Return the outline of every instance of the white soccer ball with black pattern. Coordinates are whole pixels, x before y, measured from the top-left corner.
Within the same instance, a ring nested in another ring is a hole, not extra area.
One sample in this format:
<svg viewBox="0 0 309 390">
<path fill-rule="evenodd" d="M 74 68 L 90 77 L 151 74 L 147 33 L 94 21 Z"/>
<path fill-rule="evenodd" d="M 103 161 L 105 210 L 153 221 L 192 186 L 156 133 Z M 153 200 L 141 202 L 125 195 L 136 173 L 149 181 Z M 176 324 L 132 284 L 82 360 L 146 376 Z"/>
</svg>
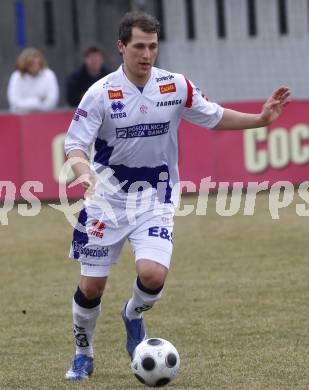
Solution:
<svg viewBox="0 0 309 390">
<path fill-rule="evenodd" d="M 131 368 L 136 378 L 145 385 L 152 387 L 160 387 L 166 385 L 176 377 L 180 364 L 180 358 L 177 350 L 169 341 L 159 338 L 151 338 L 143 341 L 135 349 L 131 365 Z"/>
</svg>

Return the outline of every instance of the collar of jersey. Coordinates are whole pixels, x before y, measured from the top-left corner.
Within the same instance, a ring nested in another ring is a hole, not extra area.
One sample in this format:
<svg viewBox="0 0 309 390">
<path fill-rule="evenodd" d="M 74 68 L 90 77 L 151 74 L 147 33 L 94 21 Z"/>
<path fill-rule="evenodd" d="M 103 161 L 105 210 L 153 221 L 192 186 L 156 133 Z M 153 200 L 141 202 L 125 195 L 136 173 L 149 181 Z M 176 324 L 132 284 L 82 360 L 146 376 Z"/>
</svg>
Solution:
<svg viewBox="0 0 309 390">
<path fill-rule="evenodd" d="M 142 93 L 138 90 L 137 86 L 130 81 L 127 77 L 123 70 L 123 63 L 119 68 L 119 69 L 126 84 L 129 84 L 127 85 L 136 92 L 137 92 L 142 95 L 148 87 L 152 82 L 154 75 L 154 67 L 151 68 L 151 74 L 147 82 L 144 86 L 143 92 Z"/>
</svg>

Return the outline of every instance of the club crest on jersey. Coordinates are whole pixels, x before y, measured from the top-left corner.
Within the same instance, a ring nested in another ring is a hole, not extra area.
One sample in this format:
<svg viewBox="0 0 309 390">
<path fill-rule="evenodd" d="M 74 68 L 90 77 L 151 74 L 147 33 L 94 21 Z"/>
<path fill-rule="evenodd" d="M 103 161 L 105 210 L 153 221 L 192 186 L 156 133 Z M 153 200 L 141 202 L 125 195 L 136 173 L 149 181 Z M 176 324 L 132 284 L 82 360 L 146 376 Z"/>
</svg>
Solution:
<svg viewBox="0 0 309 390">
<path fill-rule="evenodd" d="M 171 84 L 167 84 L 161 85 L 159 86 L 160 90 L 160 93 L 163 94 L 174 92 L 176 92 L 176 87 L 175 83 L 169 83 Z"/>
<path fill-rule="evenodd" d="M 123 99 L 123 94 L 122 90 L 118 90 L 114 91 L 112 90 L 108 90 L 108 95 L 110 100 L 119 99 Z"/>
<path fill-rule="evenodd" d="M 114 119 L 118 118 L 122 118 L 126 117 L 126 112 L 122 112 L 125 106 L 121 101 L 116 101 L 118 102 L 113 101 L 111 105 L 111 108 L 114 113 L 111 114 L 111 118 Z"/>
<path fill-rule="evenodd" d="M 140 106 L 140 112 L 144 114 L 147 114 L 148 110 L 148 107 L 147 106 L 143 104 L 143 105 Z"/>
</svg>

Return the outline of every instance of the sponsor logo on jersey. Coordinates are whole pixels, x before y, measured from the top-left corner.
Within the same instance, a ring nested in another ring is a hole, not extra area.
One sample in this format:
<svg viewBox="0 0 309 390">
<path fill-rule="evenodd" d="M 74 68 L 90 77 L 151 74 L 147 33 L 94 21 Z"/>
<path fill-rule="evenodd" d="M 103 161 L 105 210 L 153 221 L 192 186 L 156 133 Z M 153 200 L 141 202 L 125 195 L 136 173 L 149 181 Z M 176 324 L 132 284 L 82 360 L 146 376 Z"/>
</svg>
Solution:
<svg viewBox="0 0 309 390">
<path fill-rule="evenodd" d="M 80 116 L 87 118 L 88 114 L 87 111 L 84 110 L 80 108 L 77 108 L 74 114 L 73 119 L 73 120 L 78 121 L 79 121 Z"/>
<path fill-rule="evenodd" d="M 85 247 L 81 244 L 75 241 L 73 241 L 73 248 L 74 252 L 77 252 L 87 258 L 88 257 L 96 258 L 107 257 L 109 253 L 109 248 L 107 247 L 95 247 L 97 248 L 90 247 L 92 248 Z"/>
<path fill-rule="evenodd" d="M 123 94 L 122 90 L 115 90 L 117 91 L 112 90 L 108 90 L 108 95 L 110 100 L 119 99 L 123 99 Z"/>
<path fill-rule="evenodd" d="M 114 119 L 119 118 L 123 118 L 127 116 L 126 113 L 127 112 L 122 112 L 125 106 L 121 101 L 116 101 L 118 102 L 113 101 L 111 105 L 111 108 L 114 113 L 111 114 L 111 118 Z"/>
<path fill-rule="evenodd" d="M 171 84 L 167 84 L 161 85 L 159 86 L 160 90 L 160 93 L 163 94 L 167 93 L 176 92 L 176 87 L 175 83 L 169 83 Z"/>
<path fill-rule="evenodd" d="M 166 81 L 170 80 L 174 78 L 174 76 L 170 74 L 171 75 L 165 76 L 164 76 L 156 78 L 156 82 Z"/>
<path fill-rule="evenodd" d="M 120 128 L 116 128 L 116 137 L 118 138 L 122 138 L 126 139 L 128 138 L 149 137 L 162 135 L 168 133 L 169 129 L 170 122 L 164 122 L 166 123 L 145 124 L 141 124 L 128 127 Z"/>
<path fill-rule="evenodd" d="M 104 234 L 103 231 L 106 227 L 106 224 L 98 220 L 94 220 L 91 225 L 92 225 L 91 230 L 90 228 L 89 234 L 99 238 L 102 238 Z"/>
<path fill-rule="evenodd" d="M 182 103 L 182 100 L 180 99 L 175 99 L 177 100 L 163 101 L 159 101 L 156 103 L 156 107 L 169 106 L 178 105 Z"/>
</svg>

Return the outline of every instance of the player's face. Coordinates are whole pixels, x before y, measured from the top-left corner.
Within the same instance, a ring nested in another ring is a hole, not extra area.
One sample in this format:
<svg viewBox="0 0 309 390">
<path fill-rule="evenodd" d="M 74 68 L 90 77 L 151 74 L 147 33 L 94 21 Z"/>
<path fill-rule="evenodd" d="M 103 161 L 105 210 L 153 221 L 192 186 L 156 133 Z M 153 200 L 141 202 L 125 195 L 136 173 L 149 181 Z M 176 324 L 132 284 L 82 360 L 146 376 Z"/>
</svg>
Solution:
<svg viewBox="0 0 309 390">
<path fill-rule="evenodd" d="M 123 54 L 124 70 L 128 78 L 134 83 L 138 85 L 144 85 L 150 76 L 152 66 L 153 66 L 157 56 L 158 50 L 158 38 L 157 33 L 148 33 L 144 32 L 137 27 L 133 27 L 131 39 L 126 46 L 120 41 L 118 41 L 118 49 Z"/>
</svg>

